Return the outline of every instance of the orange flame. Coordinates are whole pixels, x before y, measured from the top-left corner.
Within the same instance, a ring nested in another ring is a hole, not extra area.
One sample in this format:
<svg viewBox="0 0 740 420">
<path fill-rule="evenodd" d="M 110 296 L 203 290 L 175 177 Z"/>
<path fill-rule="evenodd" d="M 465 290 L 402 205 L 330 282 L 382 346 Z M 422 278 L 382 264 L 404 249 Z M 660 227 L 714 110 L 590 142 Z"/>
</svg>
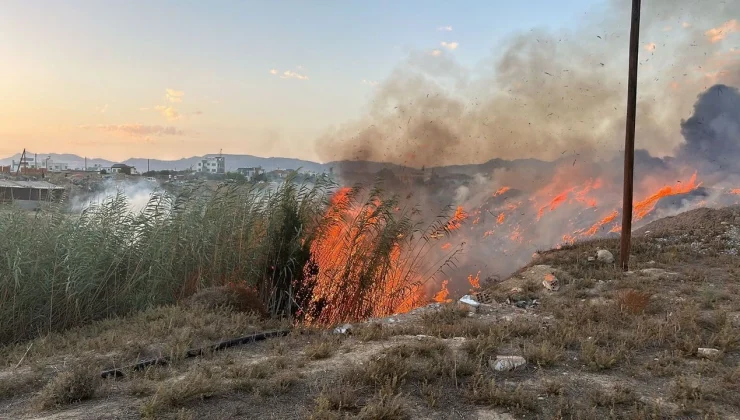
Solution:
<svg viewBox="0 0 740 420">
<path fill-rule="evenodd" d="M 600 228 L 614 221 L 619 214 L 617 210 L 614 211 L 596 223 L 589 229 L 583 235 L 592 236 L 597 233 Z"/>
<path fill-rule="evenodd" d="M 441 249 L 444 250 L 450 249 L 452 245 L 452 244 L 448 242 L 443 245 L 442 245 Z"/>
<path fill-rule="evenodd" d="M 688 193 L 699 187 L 701 184 L 696 184 L 696 179 L 697 175 L 696 171 L 687 183 L 683 184 L 679 182 L 672 186 L 665 186 L 655 193 L 645 199 L 634 204 L 633 209 L 635 214 L 634 219 L 636 220 L 640 220 L 649 214 L 655 207 L 658 201 L 662 198 L 675 195 Z"/>
<path fill-rule="evenodd" d="M 505 219 L 505 215 L 502 211 L 497 218 L 497 223 L 500 225 L 504 223 Z"/>
<path fill-rule="evenodd" d="M 471 276 L 473 275 L 468 275 L 468 281 L 474 289 L 479 289 L 480 287 L 480 272 L 479 270 L 475 277 Z"/>
<path fill-rule="evenodd" d="M 458 229 L 462 226 L 463 221 L 468 218 L 468 214 L 464 210 L 462 206 L 458 206 L 456 210 L 454 215 L 448 223 L 447 227 L 450 231 Z"/>
<path fill-rule="evenodd" d="M 510 190 L 510 187 L 506 186 L 505 186 L 503 187 L 502 187 L 493 194 L 493 197 L 495 197 L 503 194 Z"/>
<path fill-rule="evenodd" d="M 441 286 L 441 290 L 432 298 L 436 302 L 442 303 L 448 301 L 449 292 L 447 287 L 448 285 L 449 280 L 444 280 Z"/>
<path fill-rule="evenodd" d="M 730 191 L 730 194 L 740 195 L 740 188 L 736 189 L 734 189 Z"/>
</svg>

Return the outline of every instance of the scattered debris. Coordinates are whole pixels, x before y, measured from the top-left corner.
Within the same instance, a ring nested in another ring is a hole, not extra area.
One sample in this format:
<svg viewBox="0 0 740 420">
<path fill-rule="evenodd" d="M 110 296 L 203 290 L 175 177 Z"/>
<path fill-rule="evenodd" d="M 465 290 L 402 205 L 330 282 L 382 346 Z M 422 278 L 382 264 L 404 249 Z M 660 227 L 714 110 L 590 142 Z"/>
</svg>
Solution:
<svg viewBox="0 0 740 420">
<path fill-rule="evenodd" d="M 526 365 L 526 361 L 523 357 L 519 356 L 499 356 L 489 361 L 489 365 L 496 371 L 508 371 L 513 370 L 519 367 Z"/>
<path fill-rule="evenodd" d="M 352 325 L 350 324 L 345 324 L 343 325 L 338 327 L 334 329 L 334 333 L 337 334 L 344 334 L 351 333 L 352 327 Z"/>
<path fill-rule="evenodd" d="M 698 348 L 697 353 L 700 356 L 711 359 L 715 358 L 720 355 L 720 350 L 712 348 Z"/>
<path fill-rule="evenodd" d="M 459 299 L 459 303 L 460 302 L 473 307 L 474 308 L 478 308 L 481 304 L 472 297 L 470 295 L 466 295 Z"/>
<path fill-rule="evenodd" d="M 609 251 L 608 250 L 600 249 L 601 250 L 597 250 L 597 260 L 605 263 L 610 264 L 614 262 L 614 258 L 613 254 Z"/>
<path fill-rule="evenodd" d="M 547 274 L 544 279 L 542 283 L 545 288 L 551 291 L 558 291 L 560 287 L 558 279 L 553 275 L 551 274 Z"/>
</svg>

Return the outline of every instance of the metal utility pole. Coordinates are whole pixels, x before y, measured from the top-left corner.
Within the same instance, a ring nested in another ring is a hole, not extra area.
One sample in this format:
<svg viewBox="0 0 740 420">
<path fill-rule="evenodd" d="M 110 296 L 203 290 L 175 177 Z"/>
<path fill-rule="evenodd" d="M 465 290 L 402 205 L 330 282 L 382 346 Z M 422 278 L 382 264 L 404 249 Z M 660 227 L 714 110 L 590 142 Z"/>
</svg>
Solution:
<svg viewBox="0 0 740 420">
<path fill-rule="evenodd" d="M 639 45 L 639 35 L 641 0 L 632 0 L 631 24 L 629 54 L 628 98 L 627 107 L 625 145 L 622 221 L 620 257 L 620 264 L 624 272 L 628 270 L 631 245 L 631 232 L 633 209 L 633 191 L 634 155 L 637 81 Z"/>
</svg>

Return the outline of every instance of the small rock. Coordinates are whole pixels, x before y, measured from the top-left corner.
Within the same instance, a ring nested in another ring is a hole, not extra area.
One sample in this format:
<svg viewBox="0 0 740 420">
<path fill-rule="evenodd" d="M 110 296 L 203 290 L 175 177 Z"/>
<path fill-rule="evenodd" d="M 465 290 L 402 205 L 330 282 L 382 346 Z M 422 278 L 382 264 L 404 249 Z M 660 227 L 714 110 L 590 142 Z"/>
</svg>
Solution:
<svg viewBox="0 0 740 420">
<path fill-rule="evenodd" d="M 653 265 L 657 263 L 653 260 L 649 261 L 647 264 L 649 265 Z"/>
<path fill-rule="evenodd" d="M 592 256 L 591 256 L 587 258 L 588 262 L 592 262 L 596 260 L 596 258 Z"/>
<path fill-rule="evenodd" d="M 510 292 L 511 294 L 524 293 L 524 290 L 520 287 L 515 287 L 510 290 Z"/>
<path fill-rule="evenodd" d="M 597 250 L 597 257 L 598 261 L 610 264 L 614 262 L 614 257 L 612 253 L 610 251 L 601 249 L 603 250 Z"/>
<path fill-rule="evenodd" d="M 715 358 L 720 355 L 720 350 L 712 348 L 698 348 L 697 353 L 700 356 L 707 358 Z"/>
<path fill-rule="evenodd" d="M 721 225 L 728 225 L 729 223 L 725 221 L 723 221 L 722 220 Z"/>
<path fill-rule="evenodd" d="M 519 356 L 497 356 L 496 358 L 489 361 L 489 365 L 496 371 L 509 371 L 525 365 L 526 365 L 526 361 L 523 357 Z"/>
<path fill-rule="evenodd" d="M 351 324 L 345 324 L 341 326 L 334 329 L 334 333 L 337 334 L 346 334 L 351 332 L 352 326 Z"/>
</svg>

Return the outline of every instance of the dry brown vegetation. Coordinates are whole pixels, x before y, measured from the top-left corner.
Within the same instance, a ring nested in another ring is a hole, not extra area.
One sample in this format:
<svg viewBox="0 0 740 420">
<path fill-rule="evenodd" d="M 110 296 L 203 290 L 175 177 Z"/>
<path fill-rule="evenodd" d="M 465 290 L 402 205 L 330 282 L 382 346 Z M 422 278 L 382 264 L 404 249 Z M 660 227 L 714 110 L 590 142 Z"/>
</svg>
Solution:
<svg viewBox="0 0 740 420">
<path fill-rule="evenodd" d="M 285 325 L 233 310 L 198 307 L 167 307 L 4 348 L 0 353 L 4 367 L 0 389 L 0 416 L 44 415 L 85 406 L 77 418 L 95 418 L 112 404 L 121 407 L 119 418 L 295 418 L 328 419 L 496 418 L 586 418 L 644 419 L 695 418 L 737 418 L 740 407 L 740 260 L 728 252 L 727 241 L 716 239 L 726 232 L 740 212 L 728 210 L 692 213 L 647 226 L 635 235 L 631 273 L 624 274 L 612 265 L 587 260 L 599 249 L 617 250 L 617 239 L 590 241 L 542 253 L 533 263 L 553 266 L 562 285 L 558 292 L 549 292 L 521 272 L 492 286 L 490 293 L 499 301 L 471 315 L 469 307 L 453 304 L 431 306 L 408 314 L 353 326 L 351 334 L 337 335 L 327 331 L 297 328 L 287 337 L 251 344 L 194 359 L 175 358 L 171 365 L 154 367 L 102 383 L 72 366 L 113 366 L 155 354 L 177 354 L 189 346 Z M 527 358 L 527 365 L 506 373 L 493 370 L 489 362 L 498 355 L 519 355 Z M 541 305 L 523 310 L 505 301 L 537 298 Z M 701 347 L 718 349 L 717 355 L 704 356 L 697 351 Z"/>
</svg>

